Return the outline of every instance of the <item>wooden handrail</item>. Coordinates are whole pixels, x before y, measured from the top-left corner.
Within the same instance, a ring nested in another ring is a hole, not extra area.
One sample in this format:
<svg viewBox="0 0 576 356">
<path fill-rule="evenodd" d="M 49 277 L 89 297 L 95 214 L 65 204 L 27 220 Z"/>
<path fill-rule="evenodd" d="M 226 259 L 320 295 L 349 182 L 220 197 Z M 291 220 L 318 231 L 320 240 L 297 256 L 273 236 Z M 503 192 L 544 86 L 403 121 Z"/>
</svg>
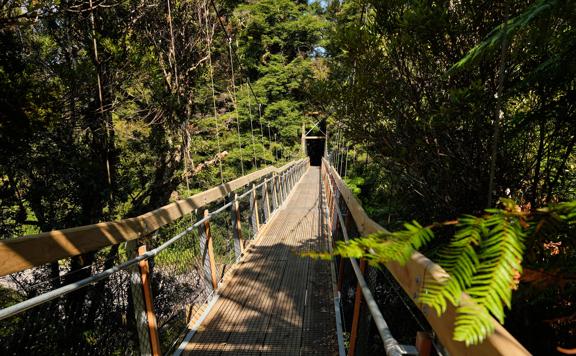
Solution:
<svg viewBox="0 0 576 356">
<path fill-rule="evenodd" d="M 66 258 L 101 249 L 108 246 L 139 238 L 147 235 L 161 227 L 173 222 L 181 217 L 222 198 L 234 191 L 270 174 L 281 173 L 303 160 L 297 160 L 278 168 L 271 166 L 252 173 L 194 195 L 188 198 L 171 203 L 153 211 L 141 215 L 137 217 L 60 230 L 58 230 L 0 241 L 0 276 L 6 275 Z"/>
<path fill-rule="evenodd" d="M 500 323 L 493 319 L 495 331 L 480 344 L 467 347 L 464 343 L 453 340 L 454 325 L 456 314 L 456 307 L 449 303 L 445 312 L 441 315 L 437 315 L 435 311 L 417 301 L 418 297 L 423 290 L 423 282 L 432 280 L 443 281 L 448 274 L 438 265 L 420 253 L 416 251 L 404 266 L 396 262 L 390 262 L 386 264 L 387 268 L 408 295 L 415 303 L 431 325 L 441 342 L 452 355 L 531 355 Z M 371 219 L 364 210 L 359 202 L 345 184 L 336 170 L 327 160 L 323 158 L 323 166 L 327 168 L 328 172 L 333 179 L 342 198 L 345 202 L 354 220 L 360 235 L 366 235 L 387 230 Z M 466 304 L 474 303 L 467 295 L 463 295 L 461 303 Z"/>
</svg>

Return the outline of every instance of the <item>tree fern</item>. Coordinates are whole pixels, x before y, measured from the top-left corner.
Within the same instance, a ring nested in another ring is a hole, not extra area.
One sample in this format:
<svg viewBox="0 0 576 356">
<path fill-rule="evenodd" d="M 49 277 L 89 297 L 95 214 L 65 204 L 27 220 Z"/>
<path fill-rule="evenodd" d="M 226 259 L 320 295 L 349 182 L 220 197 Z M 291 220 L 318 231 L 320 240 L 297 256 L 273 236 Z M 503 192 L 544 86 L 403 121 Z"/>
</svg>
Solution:
<svg viewBox="0 0 576 356">
<path fill-rule="evenodd" d="M 521 264 L 524 246 L 523 242 L 524 234 L 523 230 L 519 223 L 520 219 L 503 211 L 499 211 L 485 219 L 484 223 L 488 231 L 483 235 L 477 256 L 478 267 L 469 280 L 470 286 L 464 290 L 476 303 L 480 310 L 473 310 L 474 314 L 484 315 L 492 314 L 500 323 L 504 323 L 504 306 L 510 308 L 513 287 L 515 276 L 521 272 Z M 457 327 L 454 335 L 454 339 L 468 344 L 477 342 L 494 329 L 493 323 L 484 318 L 475 318 L 469 314 L 469 306 L 458 306 Z M 477 334 L 477 324 L 481 324 L 485 333 Z M 474 334 L 478 337 L 470 337 Z"/>
</svg>

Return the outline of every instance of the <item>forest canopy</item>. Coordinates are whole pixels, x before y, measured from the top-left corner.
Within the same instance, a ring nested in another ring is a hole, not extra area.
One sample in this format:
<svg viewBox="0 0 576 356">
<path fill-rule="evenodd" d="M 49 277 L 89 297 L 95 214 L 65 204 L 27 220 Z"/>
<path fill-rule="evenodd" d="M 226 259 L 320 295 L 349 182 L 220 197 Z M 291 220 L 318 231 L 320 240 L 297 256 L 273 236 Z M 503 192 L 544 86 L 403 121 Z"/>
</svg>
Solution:
<svg viewBox="0 0 576 356">
<path fill-rule="evenodd" d="M 328 135 L 329 158 L 372 218 L 392 231 L 358 239 L 336 251 L 348 257 L 364 257 L 377 266 L 391 260 L 406 260 L 416 248 L 443 266 L 455 279 L 443 286 L 432 286 L 427 302 L 442 313 L 448 301 L 457 304 L 465 291 L 482 306 L 481 320 L 468 318 L 469 327 L 455 337 L 470 344 L 483 340 L 494 316 L 534 353 L 547 355 L 561 347 L 570 347 L 576 330 L 576 245 L 575 241 L 576 195 L 576 3 L 572 0 L 433 1 L 387 0 L 311 1 L 295 0 L 191 0 L 187 1 L 47 0 L 24 2 L 0 0 L 0 239 L 4 239 L 136 216 L 269 165 L 281 165 L 302 155 L 301 129 L 321 122 Z M 71 270 L 86 268 L 92 261 L 73 258 Z M 53 262 L 51 273 L 59 277 L 64 268 Z M 549 343 L 537 342 L 542 333 Z"/>
<path fill-rule="evenodd" d="M 290 160 L 300 153 L 299 143 L 301 123 L 314 120 L 305 116 L 311 109 L 307 94 L 310 83 L 318 74 L 312 56 L 327 21 L 316 12 L 320 8 L 289 0 L 215 4 L 197 0 L 176 2 L 100 1 L 39 1 L 24 7 L 17 1 L 3 1 L 0 6 L 0 206 L 2 213 L 0 232 L 3 238 L 88 224 L 138 215 L 164 205 L 172 198 L 189 195 L 261 167 Z"/>
</svg>

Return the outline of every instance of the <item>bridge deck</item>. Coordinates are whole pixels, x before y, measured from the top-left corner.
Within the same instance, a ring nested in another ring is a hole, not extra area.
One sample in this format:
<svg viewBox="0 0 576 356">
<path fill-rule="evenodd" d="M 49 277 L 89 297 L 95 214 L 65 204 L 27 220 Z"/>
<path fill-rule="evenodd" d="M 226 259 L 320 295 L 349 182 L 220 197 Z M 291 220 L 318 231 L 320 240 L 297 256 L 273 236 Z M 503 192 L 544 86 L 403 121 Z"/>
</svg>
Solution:
<svg viewBox="0 0 576 356">
<path fill-rule="evenodd" d="M 221 292 L 219 299 L 190 342 L 186 345 L 185 354 L 217 355 L 304 355 L 313 354 L 332 355 L 337 354 L 337 346 L 330 261 L 313 260 L 299 255 L 303 251 L 328 249 L 327 241 L 321 232 L 320 180 L 318 167 L 310 167 L 297 185 L 283 208 L 278 211 Z"/>
</svg>

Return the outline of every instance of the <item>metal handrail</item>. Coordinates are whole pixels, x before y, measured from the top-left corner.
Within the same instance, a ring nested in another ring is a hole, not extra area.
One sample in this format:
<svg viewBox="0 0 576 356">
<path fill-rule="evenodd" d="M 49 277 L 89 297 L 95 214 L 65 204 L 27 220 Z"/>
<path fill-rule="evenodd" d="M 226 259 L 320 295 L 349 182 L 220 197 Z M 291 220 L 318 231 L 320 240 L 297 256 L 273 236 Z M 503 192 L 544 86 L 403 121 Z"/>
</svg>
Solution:
<svg viewBox="0 0 576 356">
<path fill-rule="evenodd" d="M 393 336 L 366 282 L 356 259 L 350 258 L 350 261 L 352 266 L 363 296 L 376 325 L 379 334 L 384 344 L 385 349 L 387 356 L 399 356 L 404 354 L 400 345 Z M 349 237 L 340 208 L 337 203 L 333 205 L 335 209 L 339 223 L 345 242 L 349 242 Z M 333 198 L 335 195 L 335 191 L 329 178 L 328 180 L 328 185 Z M 327 169 L 327 175 L 329 175 L 329 171 Z"/>
</svg>

